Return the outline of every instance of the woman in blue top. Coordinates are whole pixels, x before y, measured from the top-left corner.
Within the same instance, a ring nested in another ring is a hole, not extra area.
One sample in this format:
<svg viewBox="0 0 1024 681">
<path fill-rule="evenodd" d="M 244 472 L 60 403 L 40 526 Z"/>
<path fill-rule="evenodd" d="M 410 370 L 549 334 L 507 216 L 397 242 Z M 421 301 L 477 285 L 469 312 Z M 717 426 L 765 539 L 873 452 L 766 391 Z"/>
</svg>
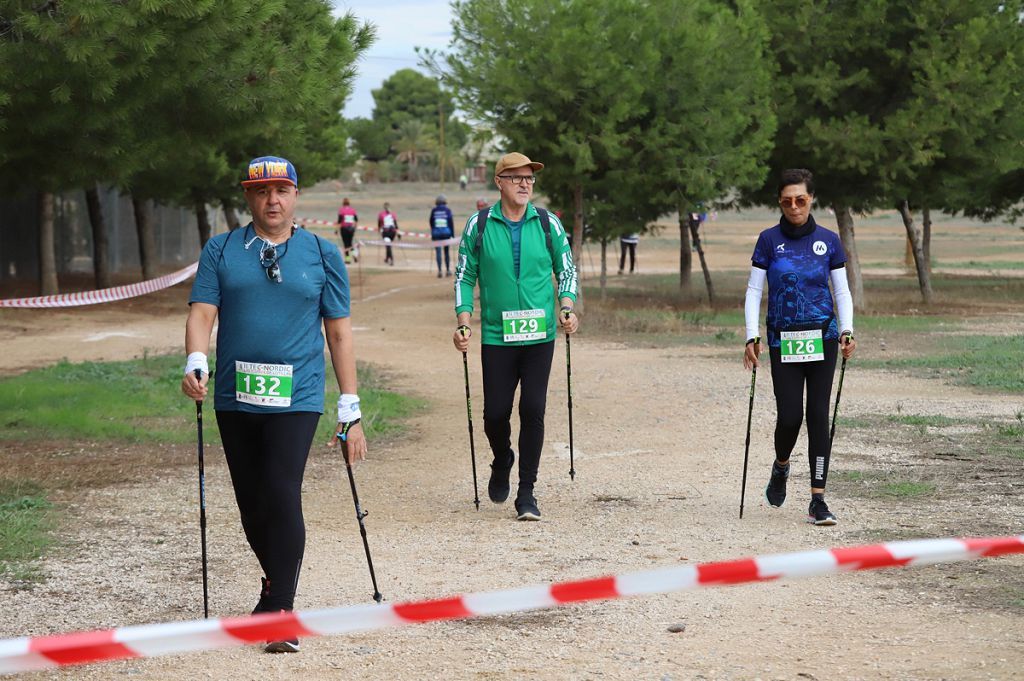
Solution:
<svg viewBox="0 0 1024 681">
<path fill-rule="evenodd" d="M 262 156 L 250 162 L 243 186 L 253 220 L 246 227 L 212 237 L 203 249 L 191 295 L 186 331 L 187 362 L 181 390 L 191 399 L 205 399 L 209 374 L 207 358 L 213 326 L 219 317 L 214 407 L 244 532 L 264 572 L 259 600 L 253 612 L 292 611 L 305 542 L 300 489 L 308 454 L 324 404 L 324 335 L 342 394 L 338 404 L 338 432 L 347 431 L 349 462 L 365 458 L 366 444 L 361 427 L 350 317 L 348 276 L 337 247 L 293 224 L 298 191 L 296 170 L 286 159 Z M 268 642 L 267 652 L 298 652 L 298 640 Z"/>
<path fill-rule="evenodd" d="M 845 269 L 846 256 L 838 235 L 818 225 L 810 213 L 814 197 L 813 175 L 805 169 L 784 170 L 779 186 L 779 201 L 783 214 L 779 224 L 761 233 L 754 250 L 745 303 L 746 340 L 744 367 L 758 367 L 761 348 L 758 319 L 764 287 L 768 283 L 768 306 L 766 330 L 777 409 L 777 421 L 774 438 L 776 457 L 765 493 L 769 505 L 780 508 L 786 499 L 786 484 L 790 469 L 789 460 L 802 424 L 805 385 L 811 496 L 807 520 L 816 525 L 836 525 L 837 519 L 823 500 L 831 450 L 828 418 L 832 382 L 841 338 L 843 358 L 852 357 L 856 346 L 853 336 L 853 306 Z"/>
</svg>

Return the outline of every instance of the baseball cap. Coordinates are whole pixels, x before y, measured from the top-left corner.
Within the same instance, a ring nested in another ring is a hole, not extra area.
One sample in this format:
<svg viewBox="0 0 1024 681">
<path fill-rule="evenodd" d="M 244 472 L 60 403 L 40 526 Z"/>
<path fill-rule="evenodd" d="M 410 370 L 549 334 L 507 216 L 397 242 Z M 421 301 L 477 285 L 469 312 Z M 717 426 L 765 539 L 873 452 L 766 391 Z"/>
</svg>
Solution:
<svg viewBox="0 0 1024 681">
<path fill-rule="evenodd" d="M 496 165 L 495 174 L 499 175 L 506 170 L 528 166 L 534 171 L 538 171 L 544 168 L 544 163 L 531 161 L 528 157 L 523 154 L 516 152 L 512 152 L 501 157 Z"/>
<path fill-rule="evenodd" d="M 274 156 L 264 156 L 253 159 L 249 162 L 246 174 L 241 182 L 242 186 L 247 187 L 274 181 L 282 181 L 289 182 L 296 187 L 298 186 L 297 173 L 292 163 L 286 159 Z"/>
</svg>

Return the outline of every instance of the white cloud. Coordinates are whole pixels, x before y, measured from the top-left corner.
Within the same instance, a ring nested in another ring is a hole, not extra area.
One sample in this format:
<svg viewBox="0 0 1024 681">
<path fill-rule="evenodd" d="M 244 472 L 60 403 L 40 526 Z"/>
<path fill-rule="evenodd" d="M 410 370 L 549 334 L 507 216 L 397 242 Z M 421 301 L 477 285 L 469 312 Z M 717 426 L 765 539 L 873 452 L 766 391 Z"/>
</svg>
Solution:
<svg viewBox="0 0 1024 681">
<path fill-rule="evenodd" d="M 437 49 L 446 48 L 451 36 L 451 9 L 447 0 L 332 0 L 336 16 L 350 12 L 360 19 L 376 25 L 377 40 L 359 61 L 353 91 L 344 110 L 345 117 L 363 116 L 370 117 L 374 106 L 371 90 L 378 88 L 393 72 L 403 68 L 417 68 L 418 59 L 413 47 Z"/>
</svg>

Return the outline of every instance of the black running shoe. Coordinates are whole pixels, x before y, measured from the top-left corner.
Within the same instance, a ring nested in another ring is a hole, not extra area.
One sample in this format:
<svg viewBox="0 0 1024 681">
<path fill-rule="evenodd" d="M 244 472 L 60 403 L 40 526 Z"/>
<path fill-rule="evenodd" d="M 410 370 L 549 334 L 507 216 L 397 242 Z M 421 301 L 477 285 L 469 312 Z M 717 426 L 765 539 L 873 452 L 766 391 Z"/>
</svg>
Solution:
<svg viewBox="0 0 1024 681">
<path fill-rule="evenodd" d="M 515 506 L 517 514 L 517 520 L 522 521 L 540 521 L 541 515 L 536 500 L 532 494 L 518 495 L 515 502 Z"/>
<path fill-rule="evenodd" d="M 300 651 L 299 641 L 296 637 L 292 639 L 273 641 L 267 641 L 264 651 L 268 653 L 296 653 Z M 271 610 L 269 612 L 285 612 L 281 610 Z M 267 609 L 263 611 L 268 613 Z"/>
<path fill-rule="evenodd" d="M 514 452 L 510 451 L 508 460 L 506 466 L 499 466 L 494 462 L 491 463 L 491 472 L 488 484 L 488 495 L 490 500 L 494 503 L 499 504 L 506 501 L 510 492 L 510 474 L 515 458 Z"/>
<path fill-rule="evenodd" d="M 261 577 L 261 590 L 259 599 L 251 614 L 256 614 L 268 611 L 266 605 L 266 600 L 270 594 L 270 580 L 264 577 Z"/>
<path fill-rule="evenodd" d="M 807 522 L 820 526 L 832 526 L 837 524 L 838 520 L 834 514 L 829 509 L 823 498 L 812 498 L 808 511 Z"/>
<path fill-rule="evenodd" d="M 268 653 L 296 653 L 300 651 L 299 641 L 297 638 L 288 640 L 268 642 L 264 649 Z"/>
<path fill-rule="evenodd" d="M 790 471 L 790 464 L 788 463 L 783 467 L 779 467 L 777 463 L 773 463 L 771 475 L 770 479 L 764 494 L 766 500 L 772 507 L 780 507 L 784 504 L 786 497 L 786 486 Z"/>
</svg>

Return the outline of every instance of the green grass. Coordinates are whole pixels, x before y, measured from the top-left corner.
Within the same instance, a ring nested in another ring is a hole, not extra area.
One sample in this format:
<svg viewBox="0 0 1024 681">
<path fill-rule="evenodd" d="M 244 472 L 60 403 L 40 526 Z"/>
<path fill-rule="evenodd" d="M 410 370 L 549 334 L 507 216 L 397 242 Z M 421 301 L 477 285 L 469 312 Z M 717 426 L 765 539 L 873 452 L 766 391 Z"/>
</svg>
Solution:
<svg viewBox="0 0 1024 681">
<path fill-rule="evenodd" d="M 918 315 L 874 315 L 857 315 L 855 321 L 856 333 L 874 337 L 897 333 L 931 333 L 937 331 L 950 331 L 962 328 L 962 322 L 951 317 Z"/>
<path fill-rule="evenodd" d="M 899 414 L 895 415 L 890 415 L 886 418 L 892 423 L 915 426 L 946 427 L 962 423 L 962 420 L 941 415 L 928 415 Z"/>
<path fill-rule="evenodd" d="M 405 428 L 404 420 L 414 413 L 422 410 L 428 405 L 427 401 L 421 398 L 404 395 L 386 389 L 386 378 L 373 365 L 358 363 L 357 370 L 362 417 L 361 424 L 368 439 L 372 444 L 381 440 L 394 438 L 402 434 Z M 316 441 L 326 441 L 332 436 L 336 428 L 336 405 L 339 395 L 332 371 L 328 367 L 328 389 L 325 401 L 326 414 L 319 422 Z"/>
<path fill-rule="evenodd" d="M 125 362 L 90 362 L 75 364 L 64 362 L 0 381 L 0 439 L 38 440 L 67 439 L 105 440 L 132 442 L 187 443 L 195 440 L 195 404 L 181 394 L 182 360 L 178 355 L 145 357 Z M 392 437 L 402 429 L 401 419 L 424 405 L 423 401 L 388 391 L 380 374 L 368 365 L 359 364 L 358 371 L 364 430 L 369 438 Z M 328 369 L 330 391 L 325 401 L 326 414 L 319 426 L 325 438 L 329 437 L 335 421 L 333 414 L 338 395 L 332 371 Z M 204 406 L 204 440 L 209 443 L 220 442 L 210 399 Z"/>
<path fill-rule="evenodd" d="M 40 557 L 53 542 L 52 532 L 54 523 L 52 507 L 39 486 L 28 481 L 6 480 L 0 482 L 0 575 L 15 581 L 24 581 L 38 578 L 38 569 L 31 563 Z"/>
<path fill-rule="evenodd" d="M 927 496 L 933 494 L 936 490 L 935 485 L 931 483 L 914 481 L 894 481 L 882 485 L 879 492 L 887 496 L 900 497 L 914 497 Z"/>
<path fill-rule="evenodd" d="M 955 383 L 985 389 L 1019 394 L 1024 393 L 1024 335 L 1012 336 L 948 336 L 929 339 L 926 352 L 917 357 L 880 360 L 860 360 L 860 364 L 867 368 L 899 369 L 920 376 L 949 379 Z"/>
<path fill-rule="evenodd" d="M 1024 269 L 1024 261 L 990 261 L 982 262 L 973 260 L 964 262 L 963 261 L 938 264 L 936 266 L 952 269 L 996 270 L 1015 270 Z"/>
</svg>

